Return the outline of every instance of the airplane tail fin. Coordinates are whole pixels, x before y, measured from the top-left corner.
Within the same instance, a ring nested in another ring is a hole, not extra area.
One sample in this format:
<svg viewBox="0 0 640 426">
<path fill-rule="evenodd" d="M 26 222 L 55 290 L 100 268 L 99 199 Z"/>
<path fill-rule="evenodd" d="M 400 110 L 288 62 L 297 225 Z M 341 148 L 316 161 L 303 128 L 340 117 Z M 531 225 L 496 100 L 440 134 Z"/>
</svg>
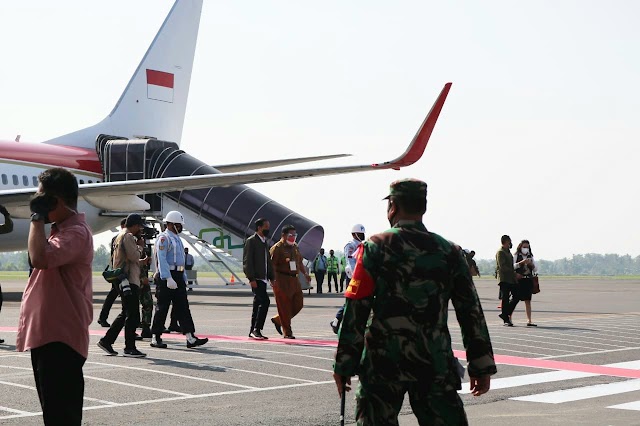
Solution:
<svg viewBox="0 0 640 426">
<path fill-rule="evenodd" d="M 132 138 L 154 138 L 180 143 L 182 133 L 203 0 L 176 0 L 173 6 L 117 103 L 109 115 L 98 124 L 45 142 L 52 144 L 94 148 L 96 138 L 100 133 Z"/>
</svg>

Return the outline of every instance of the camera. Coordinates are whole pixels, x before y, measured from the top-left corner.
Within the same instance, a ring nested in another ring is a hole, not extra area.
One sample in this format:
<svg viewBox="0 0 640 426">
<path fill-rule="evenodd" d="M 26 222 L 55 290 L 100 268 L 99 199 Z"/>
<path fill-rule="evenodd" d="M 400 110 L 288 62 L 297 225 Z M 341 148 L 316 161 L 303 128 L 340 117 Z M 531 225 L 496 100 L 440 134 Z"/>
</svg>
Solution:
<svg viewBox="0 0 640 426">
<path fill-rule="evenodd" d="M 146 242 L 149 242 L 149 240 L 153 240 L 158 234 L 159 232 L 154 228 L 148 227 L 144 227 L 141 232 L 141 236 L 145 239 Z"/>
<path fill-rule="evenodd" d="M 126 297 L 131 295 L 132 294 L 130 284 L 129 286 L 129 282 L 127 279 L 123 279 L 119 285 L 122 293 L 122 297 Z"/>
</svg>

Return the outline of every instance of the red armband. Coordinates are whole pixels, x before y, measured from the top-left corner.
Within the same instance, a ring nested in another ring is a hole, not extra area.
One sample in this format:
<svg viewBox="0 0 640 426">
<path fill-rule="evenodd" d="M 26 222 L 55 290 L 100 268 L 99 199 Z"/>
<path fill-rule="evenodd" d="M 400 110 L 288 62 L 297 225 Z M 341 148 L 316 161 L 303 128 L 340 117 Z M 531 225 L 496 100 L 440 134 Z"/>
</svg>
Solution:
<svg viewBox="0 0 640 426">
<path fill-rule="evenodd" d="M 364 266 L 363 260 L 364 246 L 360 245 L 355 254 L 356 259 L 356 263 L 351 280 L 345 292 L 345 297 L 351 299 L 362 299 L 368 297 L 373 294 L 375 287 L 375 282 Z"/>
</svg>

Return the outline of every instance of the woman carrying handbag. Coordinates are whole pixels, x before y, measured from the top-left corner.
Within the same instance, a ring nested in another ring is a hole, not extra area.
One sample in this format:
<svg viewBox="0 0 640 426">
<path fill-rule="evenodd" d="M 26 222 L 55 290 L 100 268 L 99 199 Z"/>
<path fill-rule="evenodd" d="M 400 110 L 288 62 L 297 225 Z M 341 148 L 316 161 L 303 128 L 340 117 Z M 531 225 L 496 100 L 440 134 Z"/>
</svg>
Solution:
<svg viewBox="0 0 640 426">
<path fill-rule="evenodd" d="M 530 244 L 528 240 L 522 240 L 518 246 L 514 256 L 514 267 L 516 274 L 518 295 L 520 300 L 524 301 L 525 305 L 525 310 L 528 321 L 526 325 L 534 327 L 538 325 L 532 322 L 531 313 L 531 302 L 534 284 L 534 275 L 537 276 L 537 269 L 531 249 Z"/>
</svg>

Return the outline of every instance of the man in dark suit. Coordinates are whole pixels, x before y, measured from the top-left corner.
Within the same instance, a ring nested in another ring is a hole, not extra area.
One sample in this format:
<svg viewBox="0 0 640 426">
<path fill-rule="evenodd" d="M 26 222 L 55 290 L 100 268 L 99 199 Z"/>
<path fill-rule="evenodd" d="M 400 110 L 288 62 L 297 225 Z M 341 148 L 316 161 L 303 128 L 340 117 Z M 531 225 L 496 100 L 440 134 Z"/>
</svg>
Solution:
<svg viewBox="0 0 640 426">
<path fill-rule="evenodd" d="M 270 224 L 266 219 L 260 218 L 255 222 L 256 228 L 256 232 L 246 240 L 244 247 L 243 258 L 243 269 L 246 276 L 250 283 L 254 296 L 250 330 L 249 337 L 256 339 L 268 339 L 260 333 L 264 326 L 270 302 L 269 298 L 266 291 L 267 280 L 273 282 L 274 278 L 273 266 L 269 254 L 269 246 L 267 240 L 270 228 Z"/>
</svg>

